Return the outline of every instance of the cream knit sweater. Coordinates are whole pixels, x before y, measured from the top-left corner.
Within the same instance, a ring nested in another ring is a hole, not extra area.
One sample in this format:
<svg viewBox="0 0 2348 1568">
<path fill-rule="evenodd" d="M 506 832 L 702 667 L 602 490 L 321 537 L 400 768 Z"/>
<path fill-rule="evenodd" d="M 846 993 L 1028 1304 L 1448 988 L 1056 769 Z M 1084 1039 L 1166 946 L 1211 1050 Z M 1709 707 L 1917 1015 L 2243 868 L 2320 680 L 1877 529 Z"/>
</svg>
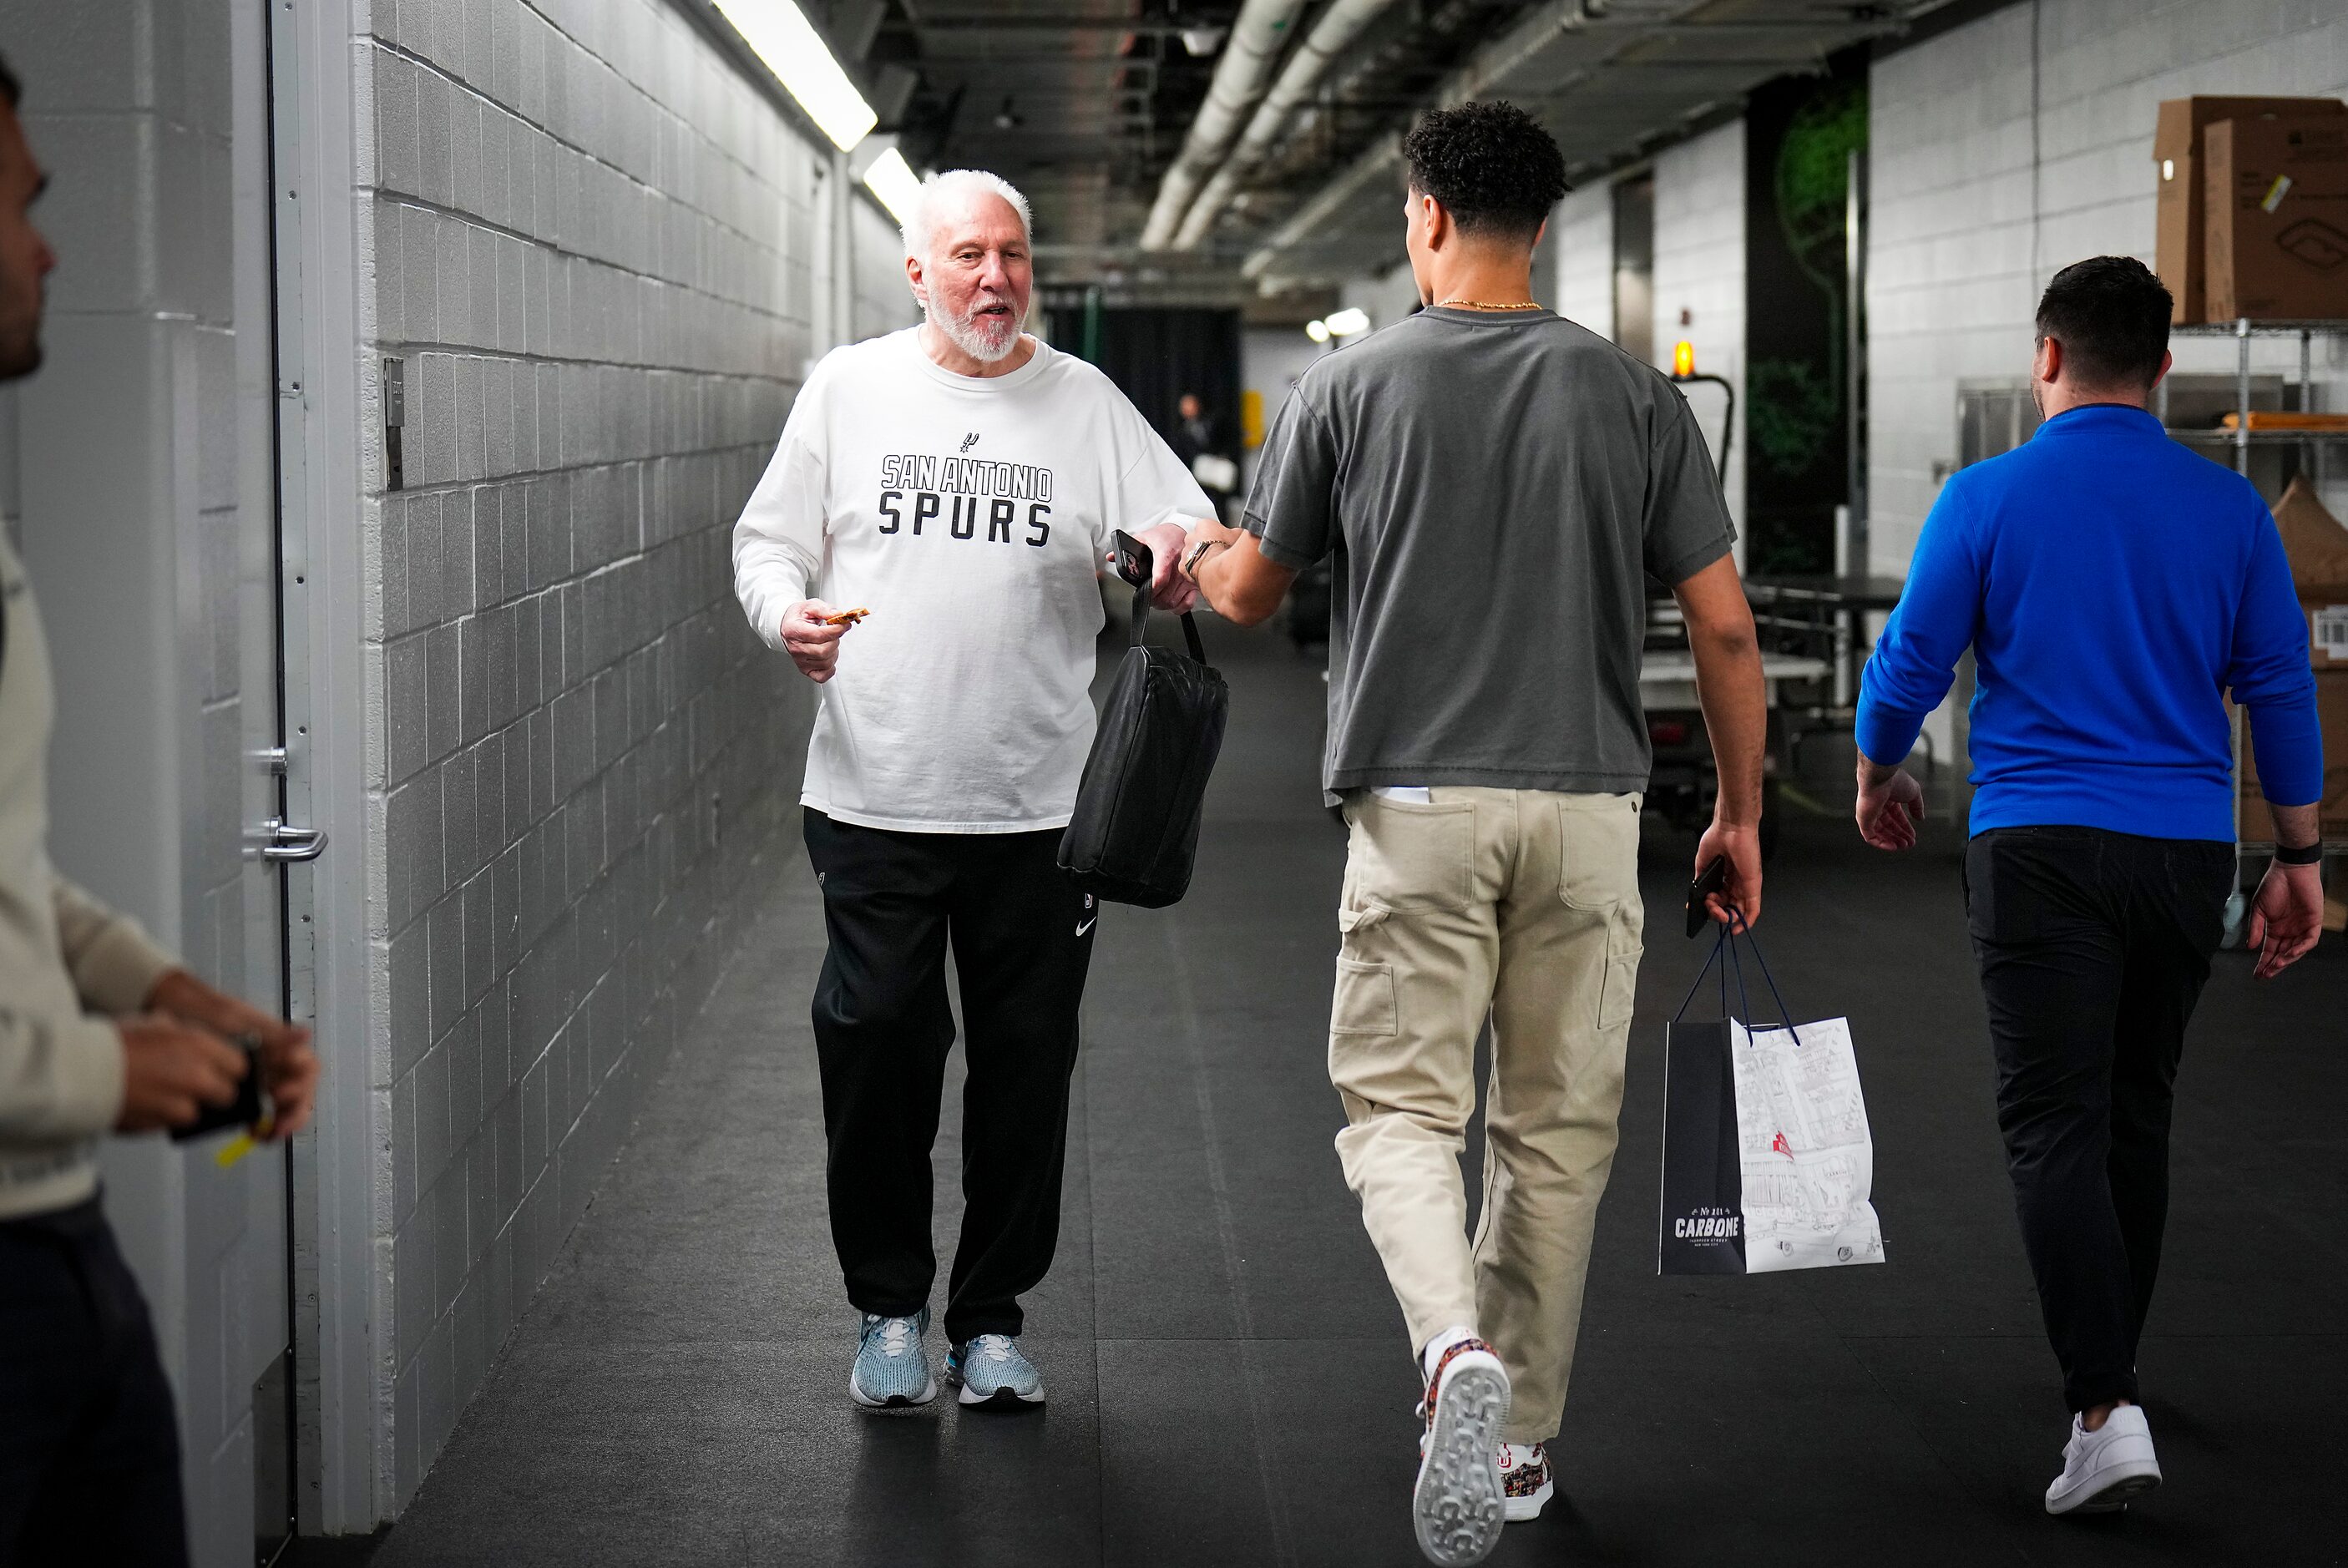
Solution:
<svg viewBox="0 0 2348 1568">
<path fill-rule="evenodd" d="M 118 1116 L 124 1089 L 123 1047 L 109 1016 L 135 1012 L 175 960 L 154 944 L 134 921 L 109 911 L 55 872 L 47 859 L 46 777 L 55 698 L 41 623 L 20 563 L 0 537 L 0 1220 L 52 1212 L 77 1203 L 96 1191 L 95 1144 Z"/>
</svg>

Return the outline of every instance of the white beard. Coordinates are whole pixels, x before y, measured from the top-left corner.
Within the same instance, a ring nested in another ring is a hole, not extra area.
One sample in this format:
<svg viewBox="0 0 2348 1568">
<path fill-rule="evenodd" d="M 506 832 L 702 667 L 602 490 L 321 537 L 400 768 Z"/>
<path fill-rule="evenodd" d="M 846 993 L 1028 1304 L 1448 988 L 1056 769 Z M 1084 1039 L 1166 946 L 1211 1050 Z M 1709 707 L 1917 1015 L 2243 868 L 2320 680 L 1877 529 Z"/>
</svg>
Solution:
<svg viewBox="0 0 2348 1568">
<path fill-rule="evenodd" d="M 953 346 L 982 364 L 994 364 L 1007 357 L 1016 348 L 1022 333 L 1016 318 L 1002 317 L 1003 326 L 997 330 L 990 325 L 997 318 L 953 317 L 935 309 L 925 298 L 922 302 L 926 320 L 942 333 Z"/>
</svg>

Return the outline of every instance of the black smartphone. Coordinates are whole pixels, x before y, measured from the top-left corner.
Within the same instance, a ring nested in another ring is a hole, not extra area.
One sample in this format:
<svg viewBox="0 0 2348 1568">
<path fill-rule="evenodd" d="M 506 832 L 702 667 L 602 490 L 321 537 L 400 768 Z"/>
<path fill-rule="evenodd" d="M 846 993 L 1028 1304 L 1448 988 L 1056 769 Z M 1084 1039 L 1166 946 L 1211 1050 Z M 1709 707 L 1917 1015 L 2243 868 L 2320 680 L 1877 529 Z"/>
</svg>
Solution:
<svg viewBox="0 0 2348 1568">
<path fill-rule="evenodd" d="M 251 1129 L 258 1126 L 263 1117 L 263 1078 L 259 1040 L 248 1034 L 231 1041 L 244 1052 L 247 1068 L 238 1086 L 236 1097 L 228 1106 L 201 1105 L 198 1119 L 191 1125 L 171 1130 L 170 1138 L 173 1142 L 184 1142 L 228 1129 Z"/>
<path fill-rule="evenodd" d="M 1711 919 L 1706 900 L 1712 895 L 1721 892 L 1725 889 L 1729 863 L 1726 856 L 1722 855 L 1710 861 L 1692 882 L 1687 899 L 1685 934 L 1690 938 L 1695 937 Z"/>
<path fill-rule="evenodd" d="M 1117 570 L 1124 580 L 1137 588 L 1149 586 L 1154 575 L 1154 557 L 1150 547 L 1119 529 L 1114 535 Z"/>
</svg>

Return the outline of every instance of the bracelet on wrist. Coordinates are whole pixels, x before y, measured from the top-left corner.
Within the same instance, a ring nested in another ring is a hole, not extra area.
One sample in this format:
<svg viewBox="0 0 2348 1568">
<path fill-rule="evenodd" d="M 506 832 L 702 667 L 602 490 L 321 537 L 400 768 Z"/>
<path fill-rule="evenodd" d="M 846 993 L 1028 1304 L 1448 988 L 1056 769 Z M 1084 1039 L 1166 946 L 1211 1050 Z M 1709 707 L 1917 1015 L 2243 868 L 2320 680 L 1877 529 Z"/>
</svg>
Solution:
<svg viewBox="0 0 2348 1568">
<path fill-rule="evenodd" d="M 2276 863 L 2286 866 L 2300 866 L 2318 864 L 2323 857 L 2322 844 L 2320 840 L 2303 846 L 2292 847 L 2277 844 L 2273 857 Z"/>
</svg>

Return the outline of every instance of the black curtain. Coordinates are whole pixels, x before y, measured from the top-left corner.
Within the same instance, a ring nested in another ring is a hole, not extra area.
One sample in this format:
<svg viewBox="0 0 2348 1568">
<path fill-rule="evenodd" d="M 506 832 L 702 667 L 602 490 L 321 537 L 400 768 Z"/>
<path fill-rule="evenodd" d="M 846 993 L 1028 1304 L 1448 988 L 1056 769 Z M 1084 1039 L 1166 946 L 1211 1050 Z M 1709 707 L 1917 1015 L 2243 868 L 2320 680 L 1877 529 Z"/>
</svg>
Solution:
<svg viewBox="0 0 2348 1568">
<path fill-rule="evenodd" d="M 1236 456 L 1241 382 L 1241 315 L 1237 310 L 1198 308 L 1106 308 L 1097 311 L 1092 343 L 1087 343 L 1086 313 L 1081 306 L 1051 309 L 1047 325 L 1054 347 L 1091 359 L 1120 388 L 1159 433 L 1170 440 L 1177 429 L 1179 399 L 1185 391 L 1198 395 L 1215 425 L 1224 449 Z"/>
</svg>

